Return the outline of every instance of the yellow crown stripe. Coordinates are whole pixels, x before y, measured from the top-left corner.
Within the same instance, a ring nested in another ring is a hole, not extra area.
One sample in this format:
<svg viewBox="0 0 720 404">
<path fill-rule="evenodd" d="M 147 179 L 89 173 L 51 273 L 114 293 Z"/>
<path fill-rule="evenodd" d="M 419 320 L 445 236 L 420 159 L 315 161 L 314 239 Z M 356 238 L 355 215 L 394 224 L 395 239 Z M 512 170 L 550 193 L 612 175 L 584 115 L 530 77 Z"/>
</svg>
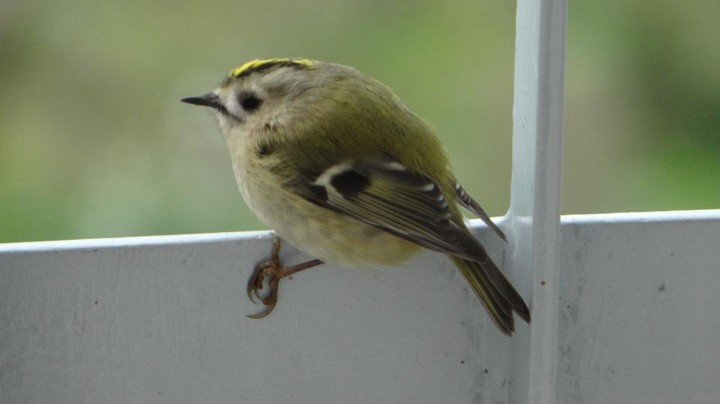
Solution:
<svg viewBox="0 0 720 404">
<path fill-rule="evenodd" d="M 314 61 L 306 59 L 276 58 L 269 58 L 265 59 L 256 59 L 245 63 L 231 70 L 229 74 L 230 77 L 235 78 L 252 72 L 253 71 L 259 70 L 270 67 L 274 65 L 288 65 L 307 68 L 312 68 Z"/>
</svg>

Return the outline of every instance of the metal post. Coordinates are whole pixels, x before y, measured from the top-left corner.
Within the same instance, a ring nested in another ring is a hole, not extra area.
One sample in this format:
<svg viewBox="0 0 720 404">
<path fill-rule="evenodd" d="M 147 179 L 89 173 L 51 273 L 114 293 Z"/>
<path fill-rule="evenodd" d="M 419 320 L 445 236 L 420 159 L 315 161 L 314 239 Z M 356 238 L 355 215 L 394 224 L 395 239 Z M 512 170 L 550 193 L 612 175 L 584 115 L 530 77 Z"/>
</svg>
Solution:
<svg viewBox="0 0 720 404">
<path fill-rule="evenodd" d="M 559 244 L 564 67 L 565 53 L 566 0 L 519 0 L 517 5 L 513 157 L 511 205 L 508 217 L 512 230 L 513 240 L 510 270 L 518 287 L 531 301 L 532 321 L 529 327 L 520 326 L 514 342 L 514 354 L 511 375 L 510 403 L 553 403 L 555 399 L 557 351 Z"/>
</svg>

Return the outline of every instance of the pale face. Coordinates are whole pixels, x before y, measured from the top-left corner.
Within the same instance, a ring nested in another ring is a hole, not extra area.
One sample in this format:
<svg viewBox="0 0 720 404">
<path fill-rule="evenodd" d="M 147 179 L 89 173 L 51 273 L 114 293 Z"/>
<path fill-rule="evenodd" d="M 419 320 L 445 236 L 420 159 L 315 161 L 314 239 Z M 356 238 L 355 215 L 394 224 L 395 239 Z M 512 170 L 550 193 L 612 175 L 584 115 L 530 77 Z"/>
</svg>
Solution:
<svg viewBox="0 0 720 404">
<path fill-rule="evenodd" d="M 292 127 L 296 120 L 304 120 L 311 114 L 315 114 L 317 110 L 315 106 L 324 99 L 319 90 L 323 86 L 317 81 L 322 78 L 305 70 L 299 70 L 289 67 L 285 67 L 263 74 L 255 74 L 243 80 L 239 80 L 218 88 L 214 92 L 227 111 L 218 111 L 218 117 L 221 128 L 227 137 L 232 132 L 240 131 L 244 133 L 264 133 L 271 130 L 277 133 L 286 133 L 282 128 Z"/>
</svg>

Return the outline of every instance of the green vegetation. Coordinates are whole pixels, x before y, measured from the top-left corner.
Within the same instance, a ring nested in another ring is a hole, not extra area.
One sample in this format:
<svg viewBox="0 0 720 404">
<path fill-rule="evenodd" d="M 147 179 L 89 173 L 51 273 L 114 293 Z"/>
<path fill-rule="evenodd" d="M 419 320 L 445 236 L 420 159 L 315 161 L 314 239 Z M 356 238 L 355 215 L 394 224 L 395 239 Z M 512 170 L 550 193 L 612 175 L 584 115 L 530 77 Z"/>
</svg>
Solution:
<svg viewBox="0 0 720 404">
<path fill-rule="evenodd" d="M 300 56 L 352 65 L 388 83 L 413 110 L 434 124 L 450 152 L 459 177 L 492 215 L 502 215 L 508 206 L 511 150 L 515 3 L 500 1 L 421 1 L 394 6 L 380 1 L 249 2 L 236 0 L 215 3 L 129 0 L 123 2 L 59 1 L 22 2 L 10 0 L 0 8 L 0 242 L 246 230 L 263 227 L 247 210 L 236 190 L 226 150 L 211 114 L 177 102 L 180 98 L 209 91 L 234 65 L 259 56 Z M 605 2 L 571 2 L 569 16 L 563 213 L 577 213 L 720 208 L 720 14 L 720 2 L 703 0 L 642 2 L 638 0 L 613 0 Z"/>
</svg>

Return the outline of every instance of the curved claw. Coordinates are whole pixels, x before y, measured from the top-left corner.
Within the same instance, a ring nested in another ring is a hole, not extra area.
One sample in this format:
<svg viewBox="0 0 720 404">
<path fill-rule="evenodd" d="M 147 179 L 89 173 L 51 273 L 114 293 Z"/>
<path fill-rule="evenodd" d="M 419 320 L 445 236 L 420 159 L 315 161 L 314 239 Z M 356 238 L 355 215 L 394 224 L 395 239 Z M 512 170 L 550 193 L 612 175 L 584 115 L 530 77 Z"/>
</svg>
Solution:
<svg viewBox="0 0 720 404">
<path fill-rule="evenodd" d="M 248 281 L 247 286 L 247 295 L 251 302 L 255 304 L 258 304 L 253 296 L 253 294 L 257 295 L 258 294 L 258 290 L 256 286 L 256 282 L 257 274 L 253 273 Z"/>
<path fill-rule="evenodd" d="M 257 266 L 253 272 L 247 283 L 247 294 L 250 300 L 255 304 L 257 304 L 255 297 L 256 297 L 261 300 L 262 298 L 259 291 L 263 289 L 263 283 L 265 276 L 264 271 L 267 267 L 267 263 L 264 263 Z"/>
<path fill-rule="evenodd" d="M 272 303 L 274 304 L 268 305 L 261 311 L 255 314 L 250 315 L 246 315 L 247 318 L 254 319 L 260 319 L 265 317 L 269 315 L 274 309 L 276 305 L 276 304 Z"/>
<path fill-rule="evenodd" d="M 259 303 L 256 298 L 265 306 L 265 309 L 255 314 L 247 315 L 248 318 L 257 319 L 263 318 L 270 314 L 274 309 L 277 301 L 279 282 L 282 277 L 281 272 L 282 268 L 280 264 L 278 255 L 280 246 L 279 240 L 275 240 L 270 260 L 261 263 L 256 266 L 247 284 L 247 293 L 250 300 L 255 304 Z M 269 291 L 266 296 L 261 295 L 265 278 L 269 279 L 268 286 Z"/>
<path fill-rule="evenodd" d="M 257 294 L 257 291 L 253 289 L 251 289 L 250 284 L 248 284 L 247 293 L 249 300 L 254 304 L 258 304 L 258 303 L 253 296 L 253 294 Z"/>
<path fill-rule="evenodd" d="M 247 294 L 249 298 L 254 304 L 258 304 L 255 299 L 264 300 L 260 292 L 263 288 L 263 282 L 268 275 L 272 278 L 277 277 L 277 273 L 279 265 L 277 262 L 271 260 L 257 265 L 247 283 Z"/>
<path fill-rule="evenodd" d="M 271 262 L 258 266 L 255 271 L 258 275 L 253 274 L 253 276 L 248 284 L 248 294 L 252 302 L 257 304 L 252 296 L 253 294 L 265 305 L 265 309 L 253 315 L 247 315 L 248 318 L 255 319 L 263 318 L 270 314 L 275 308 L 278 298 L 278 290 L 281 277 L 277 273 L 277 266 Z M 266 297 L 261 297 L 259 291 L 262 287 L 262 282 L 267 275 L 270 278 L 268 286 L 269 291 Z"/>
</svg>

